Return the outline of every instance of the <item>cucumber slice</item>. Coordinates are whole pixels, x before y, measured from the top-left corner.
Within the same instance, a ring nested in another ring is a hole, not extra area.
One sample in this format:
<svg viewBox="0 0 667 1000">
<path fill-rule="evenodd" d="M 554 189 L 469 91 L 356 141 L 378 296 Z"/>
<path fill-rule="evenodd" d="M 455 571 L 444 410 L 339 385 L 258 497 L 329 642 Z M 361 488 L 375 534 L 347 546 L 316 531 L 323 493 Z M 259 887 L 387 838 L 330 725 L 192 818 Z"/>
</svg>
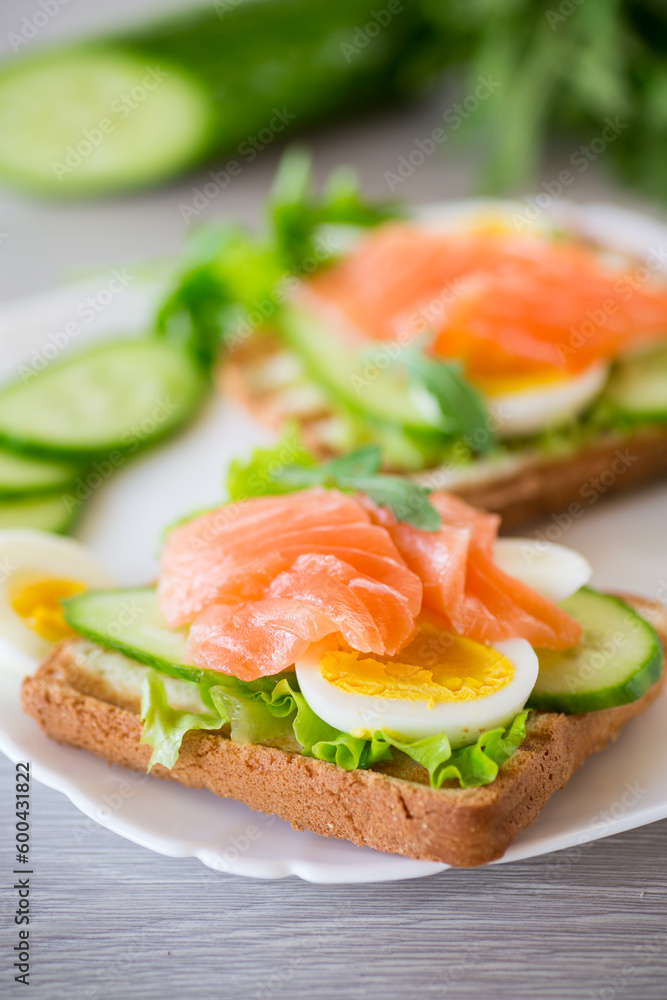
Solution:
<svg viewBox="0 0 667 1000">
<path fill-rule="evenodd" d="M 317 383 L 334 402 L 338 402 L 350 413 L 389 429 L 399 429 L 412 435 L 427 447 L 436 448 L 446 439 L 442 429 L 424 416 L 411 397 L 406 384 L 397 374 L 394 366 L 378 347 L 379 362 L 365 364 L 356 351 L 348 349 L 338 338 L 295 308 L 285 318 L 283 332 L 288 343 L 298 356 L 311 379 Z"/>
<path fill-rule="evenodd" d="M 154 588 L 103 591 L 87 591 L 63 601 L 64 617 L 76 632 L 103 647 L 115 650 L 134 660 L 181 679 L 198 682 L 214 673 L 188 663 L 186 652 L 187 629 L 169 629 L 158 607 L 157 594 Z"/>
<path fill-rule="evenodd" d="M 644 352 L 621 362 L 612 374 L 605 393 L 605 398 L 626 415 L 640 421 L 667 421 L 667 347 L 662 347 Z"/>
<path fill-rule="evenodd" d="M 568 651 L 539 651 L 540 673 L 528 705 L 542 710 L 575 713 L 593 711 L 627 703 L 641 697 L 658 678 L 662 668 L 663 652 L 653 627 L 621 600 L 584 588 L 560 605 L 585 627 L 580 644 Z M 155 588 L 106 591 L 88 591 L 62 601 L 65 619 L 77 633 L 105 648 L 116 650 L 129 658 L 175 677 L 196 682 L 217 677 L 216 673 L 193 665 L 186 655 L 187 628 L 170 629 L 159 610 Z"/>
<path fill-rule="evenodd" d="M 50 493 L 61 487 L 65 487 L 74 481 L 82 469 L 77 465 L 64 462 L 52 462 L 14 453 L 8 450 L 0 448 L 0 502 L 9 498 L 24 497 L 28 494 Z"/>
<path fill-rule="evenodd" d="M 47 195 L 89 195 L 158 181 L 195 162 L 210 145 L 214 116 L 214 100 L 201 83 L 182 69 L 159 59 L 111 48 L 89 46 L 28 59 L 8 66 L 0 76 L 0 171 L 8 177 Z"/>
<path fill-rule="evenodd" d="M 83 460 L 118 450 L 123 453 L 136 451 L 167 435 L 190 418 L 205 395 L 206 382 L 202 370 L 191 356 L 167 341 L 156 338 L 108 341 L 85 352 L 69 355 L 61 362 L 48 367 L 28 382 L 15 381 L 0 392 L 0 439 L 14 448 L 46 457 Z"/>
<path fill-rule="evenodd" d="M 0 529 L 23 527 L 65 534 L 70 530 L 78 511 L 78 506 L 73 508 L 65 502 L 63 496 L 59 493 L 40 497 L 13 501 L 0 501 Z"/>
<path fill-rule="evenodd" d="M 538 650 L 539 676 L 528 703 L 530 707 L 550 711 L 576 713 L 600 710 L 628 703 L 638 699 L 656 682 L 662 670 L 663 652 L 656 632 L 648 622 L 621 600 L 585 587 L 559 605 L 581 624 L 584 630 L 580 642 L 568 651 Z"/>
</svg>

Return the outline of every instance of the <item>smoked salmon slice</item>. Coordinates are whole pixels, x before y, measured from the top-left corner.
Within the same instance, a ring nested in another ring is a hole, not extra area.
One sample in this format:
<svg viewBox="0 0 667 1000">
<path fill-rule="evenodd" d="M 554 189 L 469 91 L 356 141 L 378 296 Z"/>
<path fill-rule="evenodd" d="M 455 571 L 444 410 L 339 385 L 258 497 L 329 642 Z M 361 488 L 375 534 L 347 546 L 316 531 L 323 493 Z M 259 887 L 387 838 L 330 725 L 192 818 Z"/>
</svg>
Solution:
<svg viewBox="0 0 667 1000">
<path fill-rule="evenodd" d="M 534 375 L 543 377 L 574 374 L 603 359 L 611 359 L 638 339 L 662 338 L 667 332 L 667 285 L 653 280 L 645 268 L 632 273 L 607 263 L 589 247 L 571 240 L 499 231 L 434 233 L 412 224 L 394 223 L 380 227 L 362 240 L 351 253 L 301 286 L 298 296 L 306 307 L 352 337 L 389 341 L 427 335 L 435 355 L 461 359 L 471 380 Z"/>
<path fill-rule="evenodd" d="M 408 569 L 386 529 L 372 522 L 369 513 L 356 498 L 333 490 L 316 489 L 281 497 L 252 499 L 212 511 L 174 529 L 166 540 L 158 592 L 161 609 L 169 625 L 191 624 L 188 650 L 195 663 L 246 679 L 279 672 L 294 663 L 293 653 L 334 632 L 340 632 L 361 651 L 384 653 L 398 650 L 412 637 L 422 598 L 422 582 Z"/>
<path fill-rule="evenodd" d="M 389 535 L 380 527 L 371 523 L 370 516 L 357 499 L 333 490 L 311 490 L 280 497 L 253 498 L 206 513 L 174 529 L 169 535 L 163 553 L 158 593 L 161 609 L 170 627 L 186 624 L 212 603 L 262 599 L 267 587 L 279 573 L 290 568 L 300 555 L 335 556 L 353 567 L 359 572 L 377 579 L 401 596 L 415 614 L 421 604 L 421 583 L 406 567 Z"/>
<path fill-rule="evenodd" d="M 188 653 L 195 664 L 248 680 L 286 670 L 313 642 L 338 633 L 355 651 L 394 656 L 412 639 L 421 610 L 437 613 L 443 628 L 486 643 L 519 636 L 543 648 L 567 648 L 579 639 L 580 626 L 554 605 L 496 567 L 492 555 L 500 518 L 476 510 L 457 498 L 437 491 L 429 498 L 443 519 L 439 531 L 426 532 L 400 521 L 367 498 L 317 488 L 284 496 L 250 499 L 209 512 L 173 529 L 166 541 L 158 590 L 161 609 L 170 626 L 189 624 Z"/>
<path fill-rule="evenodd" d="M 450 630 L 481 642 L 494 642 L 513 637 L 525 638 L 537 648 L 564 649 L 574 645 L 581 636 L 581 626 L 554 604 L 517 579 L 506 574 L 494 563 L 492 550 L 500 518 L 476 510 L 458 498 L 442 493 L 434 493 L 428 498 L 442 516 L 442 526 L 437 533 L 424 533 L 405 523 L 395 523 L 387 528 L 406 563 L 424 583 L 424 608 L 437 613 Z"/>
<path fill-rule="evenodd" d="M 190 631 L 187 651 L 197 665 L 220 669 L 244 680 L 275 673 L 292 665 L 312 643 L 338 631 L 355 650 L 380 654 L 397 652 L 415 633 L 415 619 L 406 601 L 373 578 L 363 575 L 334 556 L 321 557 L 302 555 L 296 561 L 292 569 L 277 576 L 267 590 L 265 598 L 237 606 L 214 604 L 196 619 Z"/>
</svg>

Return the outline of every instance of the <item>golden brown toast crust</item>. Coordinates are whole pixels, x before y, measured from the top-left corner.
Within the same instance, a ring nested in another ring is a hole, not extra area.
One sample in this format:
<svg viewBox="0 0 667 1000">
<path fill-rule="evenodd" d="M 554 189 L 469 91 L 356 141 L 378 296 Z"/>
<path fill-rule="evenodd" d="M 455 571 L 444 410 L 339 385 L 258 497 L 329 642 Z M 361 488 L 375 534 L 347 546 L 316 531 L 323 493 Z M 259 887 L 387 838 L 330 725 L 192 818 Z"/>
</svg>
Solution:
<svg viewBox="0 0 667 1000">
<path fill-rule="evenodd" d="M 469 483 L 443 486 L 471 504 L 502 514 L 503 529 L 544 515 L 568 510 L 573 504 L 579 509 L 572 513 L 575 518 L 599 498 L 637 487 L 667 474 L 667 425 L 640 428 L 626 433 L 607 434 L 573 452 L 528 460 L 517 468 L 500 469 Z M 281 389 L 261 389 L 253 382 L 252 373 L 255 366 L 266 361 L 273 350 L 272 342 L 268 337 L 243 343 L 220 367 L 219 376 L 223 392 L 233 394 L 259 420 L 275 430 L 280 430 L 287 417 L 297 420 L 305 442 L 318 458 L 327 459 L 333 454 L 324 441 L 320 429 L 332 414 L 325 409 L 315 407 L 312 411 L 295 415 L 286 410 L 287 393 Z"/>
<path fill-rule="evenodd" d="M 522 523 L 540 516 L 566 511 L 575 520 L 601 497 L 619 493 L 648 483 L 667 473 L 667 426 L 641 428 L 623 435 L 609 434 L 567 455 L 550 457 L 526 465 L 520 470 L 451 489 L 473 506 L 481 507 L 502 514 L 502 529 Z"/>
<path fill-rule="evenodd" d="M 269 747 L 237 744 L 219 734 L 199 731 L 186 733 L 178 762 L 171 772 L 157 764 L 151 773 L 195 788 L 206 788 L 224 798 L 233 798 L 267 814 L 276 814 L 296 827 L 385 851 L 465 867 L 483 864 L 501 857 L 520 832 L 535 821 L 543 805 L 556 790 L 563 787 L 586 758 L 616 739 L 625 722 L 644 711 L 658 696 L 667 679 L 664 669 L 661 678 L 639 701 L 621 707 L 579 715 L 533 712 L 529 719 L 527 740 L 501 768 L 497 779 L 487 787 L 463 789 L 450 785 L 435 791 L 425 782 L 427 773 L 407 759 L 370 770 L 345 771 L 335 765 Z M 82 662 L 75 654 L 77 640 L 67 640 L 58 646 L 34 675 L 23 680 L 22 707 L 53 740 L 93 752 L 104 759 L 132 769 L 146 770 L 151 750 L 138 742 L 143 728 L 138 713 L 86 692 L 81 680 Z M 629 598 L 634 607 L 651 619 L 667 649 L 667 612 L 655 602 Z"/>
</svg>

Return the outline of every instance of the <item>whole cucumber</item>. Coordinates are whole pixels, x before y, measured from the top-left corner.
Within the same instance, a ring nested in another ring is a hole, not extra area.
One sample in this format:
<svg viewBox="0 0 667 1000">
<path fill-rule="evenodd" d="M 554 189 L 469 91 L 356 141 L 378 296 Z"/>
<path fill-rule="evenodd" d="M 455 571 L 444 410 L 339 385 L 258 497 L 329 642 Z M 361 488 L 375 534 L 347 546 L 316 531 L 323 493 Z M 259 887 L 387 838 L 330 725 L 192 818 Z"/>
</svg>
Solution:
<svg viewBox="0 0 667 1000">
<path fill-rule="evenodd" d="M 270 143 L 327 117 L 351 112 L 397 98 L 428 73 L 430 35 L 417 6 L 404 0 L 337 0 L 328 4 L 313 0 L 220 0 L 122 34 L 13 58 L 0 69 L 0 176 L 47 196 L 90 196 L 153 184 L 223 154 L 230 158 L 210 181 L 223 186 Z"/>
</svg>

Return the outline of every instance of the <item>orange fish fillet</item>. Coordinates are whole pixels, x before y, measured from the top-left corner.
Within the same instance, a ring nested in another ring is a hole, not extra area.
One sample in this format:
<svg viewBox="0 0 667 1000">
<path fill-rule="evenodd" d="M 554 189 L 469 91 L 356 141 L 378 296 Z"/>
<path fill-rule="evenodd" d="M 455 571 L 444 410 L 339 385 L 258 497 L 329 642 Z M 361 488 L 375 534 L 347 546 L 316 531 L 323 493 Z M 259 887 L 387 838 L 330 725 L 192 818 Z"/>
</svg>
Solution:
<svg viewBox="0 0 667 1000">
<path fill-rule="evenodd" d="M 375 506 L 367 497 L 352 497 L 333 490 L 314 489 L 286 496 L 246 500 L 202 515 L 172 531 L 165 546 L 158 590 L 161 609 L 170 625 L 190 624 L 188 652 L 196 664 L 249 680 L 286 670 L 314 642 L 336 632 L 358 651 L 394 655 L 411 640 L 421 608 L 437 613 L 444 628 L 486 643 L 516 636 L 543 648 L 566 648 L 578 640 L 581 628 L 560 609 L 494 565 L 492 553 L 498 527 L 498 516 L 477 511 L 449 494 L 435 493 L 430 497 L 443 519 L 438 532 L 425 532 L 397 520 L 389 510 Z"/>
<path fill-rule="evenodd" d="M 422 600 L 422 583 L 406 566 L 386 529 L 373 523 L 359 500 L 333 490 L 311 490 L 282 497 L 251 499 L 203 515 L 171 531 L 164 550 L 158 592 L 161 610 L 170 626 L 192 623 L 188 650 L 196 663 L 247 679 L 283 670 L 294 662 L 294 651 L 337 631 L 361 651 L 384 653 L 399 650 L 411 637 Z M 275 618 L 276 609 L 283 610 L 292 607 L 281 627 Z"/>
<path fill-rule="evenodd" d="M 442 516 L 442 525 L 438 533 L 425 533 L 405 523 L 394 523 L 388 530 L 407 564 L 422 581 L 424 588 L 424 607 L 439 614 L 450 630 L 481 642 L 494 642 L 513 637 L 526 638 L 534 647 L 560 649 L 575 645 L 581 634 L 581 626 L 554 604 L 517 579 L 503 572 L 493 561 L 492 548 L 500 518 L 476 510 L 461 500 L 448 494 L 434 493 L 428 498 Z"/>
<path fill-rule="evenodd" d="M 393 340 L 429 336 L 433 352 L 442 357 L 461 359 L 471 379 L 508 376 L 575 374 L 599 360 L 613 358 L 638 339 L 664 338 L 667 328 L 667 283 L 656 281 L 645 268 L 629 272 L 602 262 L 592 249 L 574 242 L 505 232 L 433 233 L 404 222 L 380 226 L 339 262 L 302 285 L 298 296 L 305 306 L 341 330 L 363 339 Z"/>
</svg>

